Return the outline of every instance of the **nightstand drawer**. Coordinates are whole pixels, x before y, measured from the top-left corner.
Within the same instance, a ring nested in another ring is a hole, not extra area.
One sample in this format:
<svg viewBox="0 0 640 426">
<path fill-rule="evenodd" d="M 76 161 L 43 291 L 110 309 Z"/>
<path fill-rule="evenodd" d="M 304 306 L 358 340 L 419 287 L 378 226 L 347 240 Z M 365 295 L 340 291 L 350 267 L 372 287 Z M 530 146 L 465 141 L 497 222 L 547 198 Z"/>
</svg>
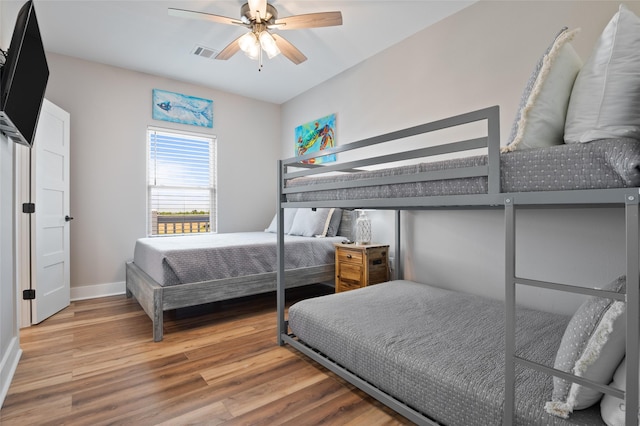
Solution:
<svg viewBox="0 0 640 426">
<path fill-rule="evenodd" d="M 339 274 L 338 278 L 342 281 L 347 282 L 357 282 L 360 287 L 363 278 L 362 274 L 363 268 L 359 266 L 353 265 L 346 263 L 340 264 Z"/>
<path fill-rule="evenodd" d="M 362 251 L 352 250 L 342 248 L 338 250 L 338 262 L 345 263 L 356 264 L 361 265 L 363 261 L 363 255 Z"/>
</svg>

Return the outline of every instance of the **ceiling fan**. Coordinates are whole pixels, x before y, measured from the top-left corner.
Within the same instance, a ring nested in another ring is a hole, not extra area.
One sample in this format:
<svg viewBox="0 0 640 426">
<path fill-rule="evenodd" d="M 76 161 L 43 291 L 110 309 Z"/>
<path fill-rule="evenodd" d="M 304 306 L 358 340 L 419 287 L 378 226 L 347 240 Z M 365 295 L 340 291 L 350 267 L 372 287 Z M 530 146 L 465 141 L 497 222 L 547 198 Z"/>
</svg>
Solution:
<svg viewBox="0 0 640 426">
<path fill-rule="evenodd" d="M 315 13 L 278 18 L 278 13 L 276 8 L 265 0 L 249 0 L 240 9 L 240 19 L 236 19 L 208 13 L 172 8 L 167 9 L 170 16 L 204 20 L 212 22 L 246 27 L 250 30 L 226 46 L 215 58 L 221 60 L 227 60 L 241 50 L 250 58 L 259 61 L 259 71 L 262 66 L 262 52 L 264 51 L 270 59 L 281 53 L 296 65 L 308 60 L 306 56 L 292 44 L 277 34 L 272 34 L 270 30 L 287 30 L 335 26 L 342 25 L 342 16 L 340 11 Z"/>
</svg>

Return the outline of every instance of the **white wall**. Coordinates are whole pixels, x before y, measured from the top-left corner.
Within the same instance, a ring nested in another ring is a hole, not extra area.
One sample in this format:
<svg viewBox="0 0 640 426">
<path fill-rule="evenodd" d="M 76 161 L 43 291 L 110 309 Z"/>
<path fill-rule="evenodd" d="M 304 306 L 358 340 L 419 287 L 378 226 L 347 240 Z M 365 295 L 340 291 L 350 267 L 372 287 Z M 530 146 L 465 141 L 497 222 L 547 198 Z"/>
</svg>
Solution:
<svg viewBox="0 0 640 426">
<path fill-rule="evenodd" d="M 55 54 L 48 53 L 50 76 L 46 97 L 71 114 L 71 215 L 75 218 L 71 225 L 71 278 L 72 298 L 88 297 L 106 293 L 124 291 L 125 261 L 132 259 L 135 239 L 146 236 L 146 126 L 153 126 L 213 134 L 218 137 L 218 231 L 225 232 L 265 229 L 274 214 L 276 201 L 275 187 L 280 129 L 280 106 L 189 84 Z M 151 95 L 154 88 L 162 89 L 214 100 L 214 129 L 158 121 L 151 118 Z"/>
<path fill-rule="evenodd" d="M 583 28 L 572 44 L 585 61 L 600 32 L 617 10 L 618 2 L 598 2 L 480 1 L 282 105 L 282 156 L 291 158 L 293 148 L 292 133 L 297 125 L 330 113 L 337 113 L 337 140 L 339 144 L 492 105 L 501 107 L 501 139 L 506 143 L 522 90 L 536 62 L 562 26 Z M 504 277 L 503 220 L 501 211 L 432 211 L 428 212 L 409 212 L 403 215 L 405 227 L 404 254 L 406 278 L 502 299 Z M 610 209 L 583 210 L 529 211 L 520 216 L 517 274 L 526 277 L 593 286 L 602 285 L 624 272 L 623 214 Z M 558 295 L 548 298 L 548 292 L 519 290 L 519 300 L 526 304 L 560 312 L 571 312 L 580 301 L 576 296 Z M 376 241 L 392 243 L 393 216 L 389 212 L 372 215 Z M 635 13 L 640 14 L 640 2 L 625 2 Z"/>
</svg>

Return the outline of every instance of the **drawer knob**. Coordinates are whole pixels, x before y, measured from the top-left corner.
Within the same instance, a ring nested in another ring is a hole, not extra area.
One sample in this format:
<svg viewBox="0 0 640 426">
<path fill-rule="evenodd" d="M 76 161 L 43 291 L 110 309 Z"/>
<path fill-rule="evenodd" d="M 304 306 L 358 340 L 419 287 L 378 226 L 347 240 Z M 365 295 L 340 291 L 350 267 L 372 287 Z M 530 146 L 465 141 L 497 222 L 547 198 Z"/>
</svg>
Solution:
<svg viewBox="0 0 640 426">
<path fill-rule="evenodd" d="M 349 259 L 353 258 L 352 257 L 352 255 L 351 254 L 347 254 L 346 258 L 347 257 Z"/>
</svg>

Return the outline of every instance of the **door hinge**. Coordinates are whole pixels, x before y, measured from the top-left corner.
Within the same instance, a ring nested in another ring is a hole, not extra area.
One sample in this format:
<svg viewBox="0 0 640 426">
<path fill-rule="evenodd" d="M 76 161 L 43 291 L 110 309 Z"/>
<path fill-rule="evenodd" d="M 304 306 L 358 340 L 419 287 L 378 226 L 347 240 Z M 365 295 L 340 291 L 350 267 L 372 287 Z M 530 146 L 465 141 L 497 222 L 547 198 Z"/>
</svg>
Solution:
<svg viewBox="0 0 640 426">
<path fill-rule="evenodd" d="M 28 290 L 23 290 L 23 300 L 32 300 L 36 299 L 36 293 L 35 289 L 26 289 Z"/>
<path fill-rule="evenodd" d="M 29 214 L 34 213 L 35 213 L 35 204 L 33 203 L 23 203 L 22 208 L 23 213 Z"/>
</svg>

